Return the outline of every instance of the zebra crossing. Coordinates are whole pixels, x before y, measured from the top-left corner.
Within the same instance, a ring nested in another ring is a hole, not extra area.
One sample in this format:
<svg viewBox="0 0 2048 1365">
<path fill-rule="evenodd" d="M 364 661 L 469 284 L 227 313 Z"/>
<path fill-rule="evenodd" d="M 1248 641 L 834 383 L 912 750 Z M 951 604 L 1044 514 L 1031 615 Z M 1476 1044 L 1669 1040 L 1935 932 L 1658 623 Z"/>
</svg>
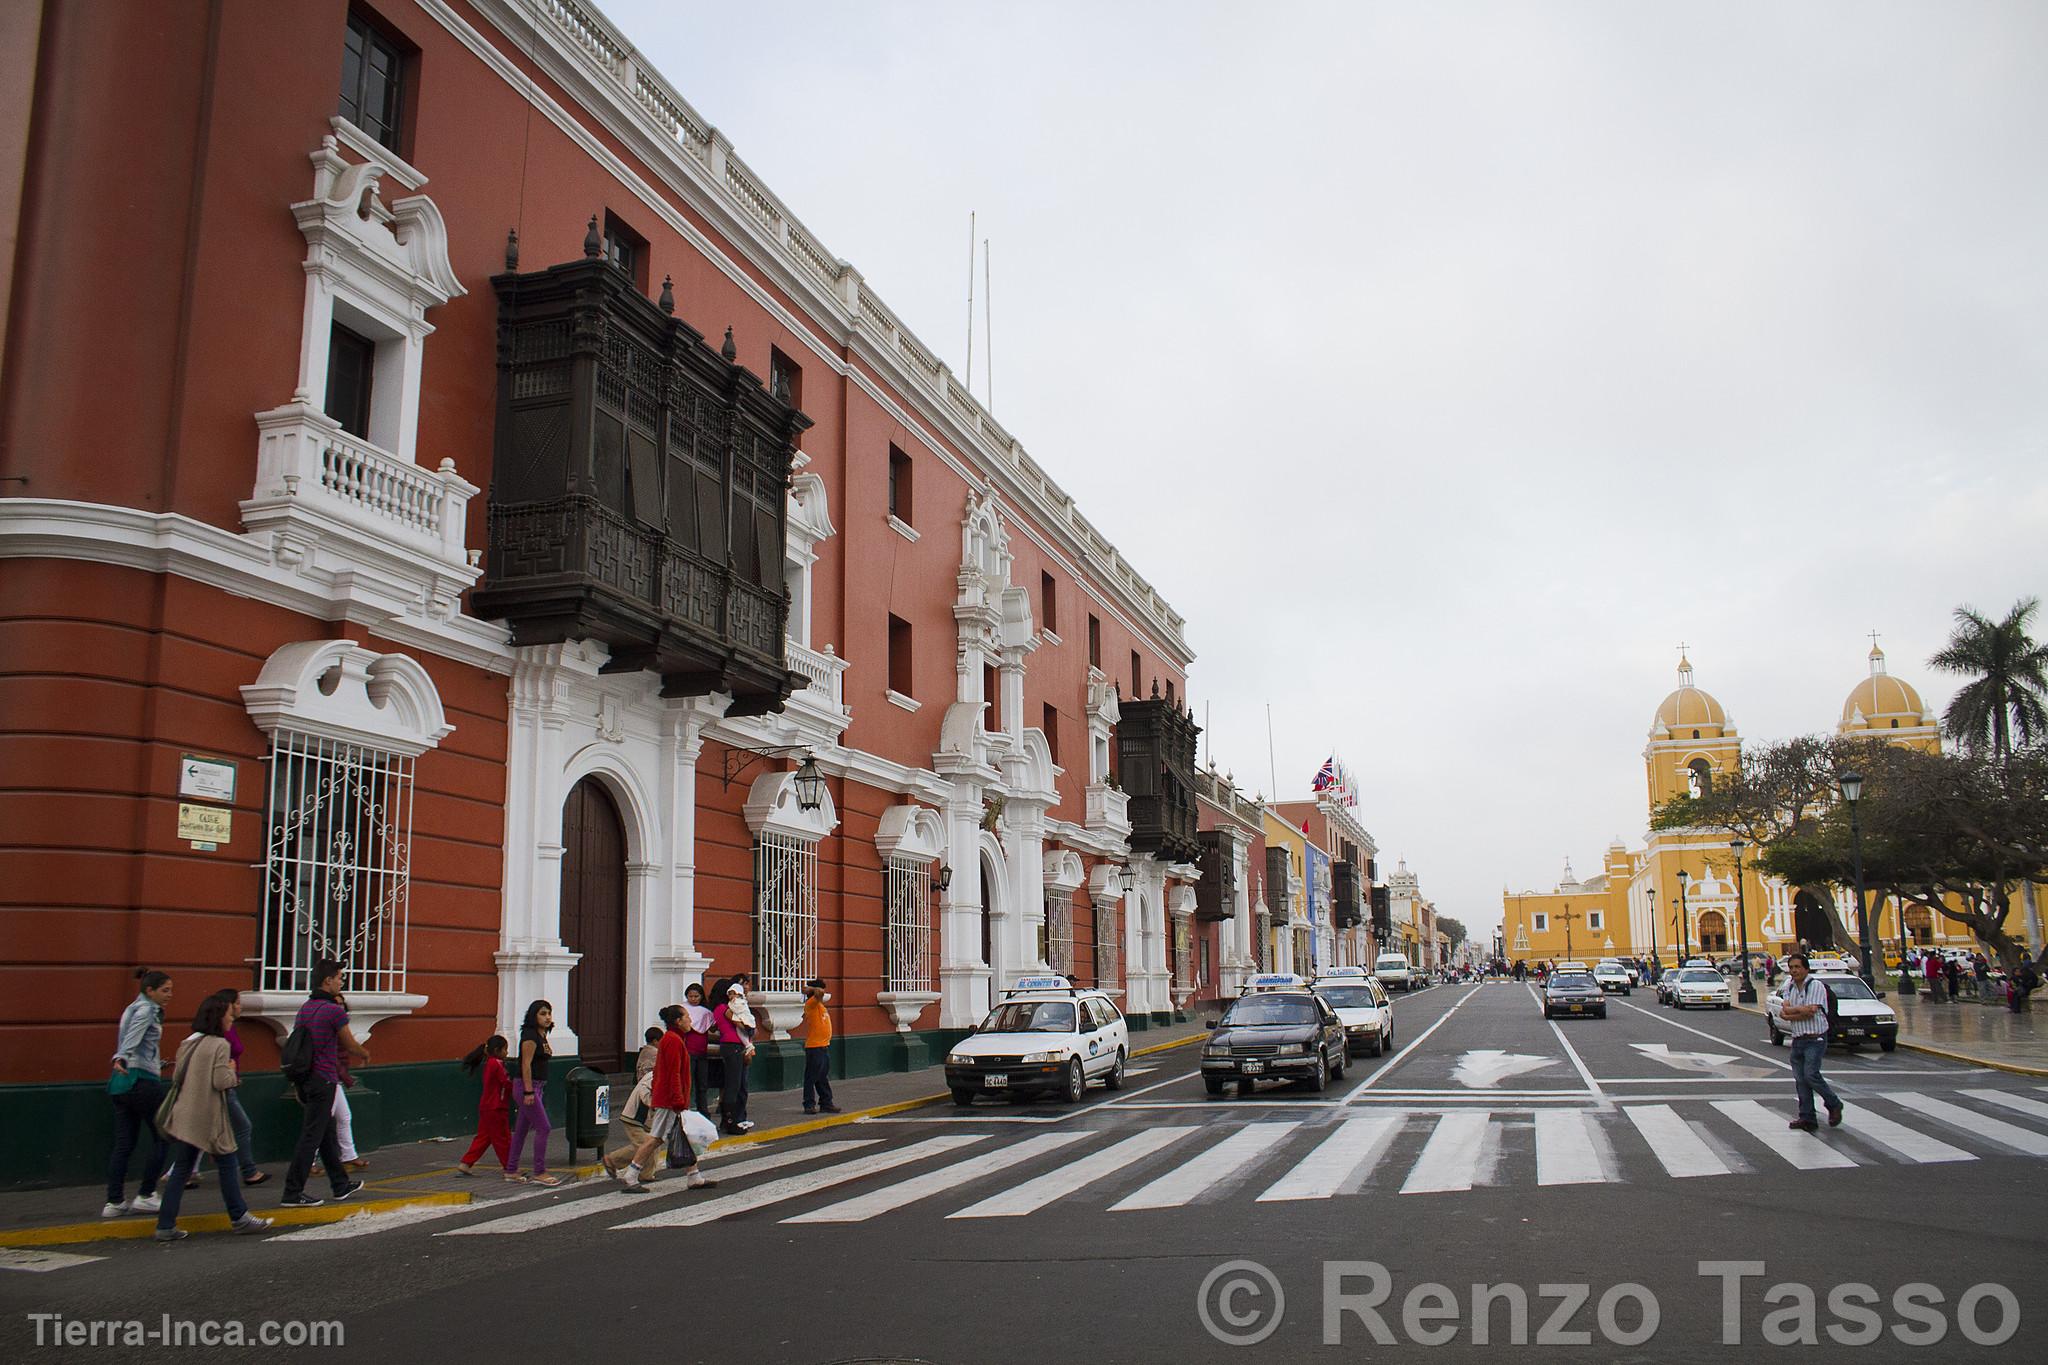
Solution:
<svg viewBox="0 0 2048 1365">
<path fill-rule="evenodd" d="M 1368 1196 L 1426 1200 L 1484 1188 L 1586 1186 L 1654 1179 L 1730 1178 L 1791 1170 L 1815 1175 L 1872 1166 L 1941 1164 L 2048 1154 L 2048 1102 L 1981 1087 L 1942 1093 L 1894 1092 L 1852 1103 L 1845 1126 L 1811 1134 L 1787 1128 L 1785 1107 L 1742 1098 L 1620 1103 L 1609 1109 L 1519 1109 L 1381 1108 L 1323 1119 L 1228 1116 L 1140 1129 L 1072 1129 L 1013 1137 L 1015 1130 L 949 1131 L 893 1146 L 878 1138 L 845 1138 L 707 1164 L 721 1186 L 714 1194 L 685 1194 L 680 1180 L 657 1182 L 658 1199 L 620 1194 L 607 1182 L 559 1192 L 554 1202 L 532 1206 L 533 1192 L 433 1214 L 484 1216 L 433 1234 L 446 1237 L 510 1235 L 587 1221 L 613 1232 L 700 1226 L 761 1213 L 785 1225 L 847 1225 L 923 1209 L 953 1221 L 1024 1217 L 1063 1207 L 1122 1217 L 1248 1197 L 1253 1206 Z M 407 1227 L 406 1221 L 364 1217 L 275 1241 L 326 1241 Z"/>
</svg>

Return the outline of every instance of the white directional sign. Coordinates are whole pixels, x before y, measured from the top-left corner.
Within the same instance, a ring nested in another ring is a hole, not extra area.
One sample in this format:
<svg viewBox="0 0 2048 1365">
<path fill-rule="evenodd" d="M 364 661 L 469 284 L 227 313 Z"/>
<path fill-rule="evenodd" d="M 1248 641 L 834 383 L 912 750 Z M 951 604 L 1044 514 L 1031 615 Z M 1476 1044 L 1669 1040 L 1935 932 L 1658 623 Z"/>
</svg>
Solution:
<svg viewBox="0 0 2048 1365">
<path fill-rule="evenodd" d="M 1737 1056 L 1707 1052 L 1676 1051 L 1661 1043 L 1632 1043 L 1633 1047 L 1643 1056 L 1680 1070 L 1733 1079 L 1760 1078 L 1771 1074 L 1766 1068 L 1738 1064 Z"/>
<path fill-rule="evenodd" d="M 1453 1079 L 1470 1088 L 1493 1088 L 1506 1078 L 1558 1065 L 1558 1059 L 1512 1053 L 1501 1050 L 1474 1050 L 1463 1053 L 1453 1073 Z"/>
</svg>

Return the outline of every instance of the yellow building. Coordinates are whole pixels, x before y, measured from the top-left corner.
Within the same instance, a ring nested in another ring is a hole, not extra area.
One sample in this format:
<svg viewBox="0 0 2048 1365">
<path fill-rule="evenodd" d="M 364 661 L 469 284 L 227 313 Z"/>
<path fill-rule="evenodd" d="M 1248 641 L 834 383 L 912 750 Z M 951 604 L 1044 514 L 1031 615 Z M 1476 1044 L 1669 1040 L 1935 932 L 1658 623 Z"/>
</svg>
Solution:
<svg viewBox="0 0 2048 1365">
<path fill-rule="evenodd" d="M 1654 957 L 1667 964 L 1701 952 L 1720 959 L 1743 944 L 1777 955 L 1797 946 L 1855 948 L 1854 893 L 1845 887 L 1834 894 L 1853 941 L 1841 944 L 1819 901 L 1755 870 L 1752 853 L 1720 830 L 1651 830 L 1643 849 L 1609 846 L 1602 875 L 1581 883 L 1570 877 L 1550 892 L 1503 892 L 1503 941 L 1509 961 L 1563 960 L 1566 949 L 1565 914 L 1571 911 L 1572 947 L 1582 961 L 1601 955 Z M 1723 704 L 1696 685 L 1689 660 L 1681 658 L 1678 687 L 1657 707 L 1643 754 L 1648 812 L 1679 795 L 1707 792 L 1739 769 L 1741 739 Z M 1941 749 L 1941 729 L 1913 686 L 1889 674 L 1882 649 L 1872 647 L 1867 677 L 1855 685 L 1842 706 L 1837 731 L 1933 751 Z M 1972 936 L 1957 923 L 1911 908 L 1905 914 L 1907 936 L 1920 945 L 1974 947 Z M 1873 932 L 1897 959 L 1898 902 L 1873 905 Z M 1594 936 L 1588 918 L 1597 912 L 1605 929 Z"/>
<path fill-rule="evenodd" d="M 1263 971 L 1308 973 L 1310 960 L 1306 847 L 1307 838 L 1299 828 L 1267 811 L 1264 815 L 1264 834 L 1270 867 L 1264 885 L 1264 913 L 1258 916 L 1259 961 Z M 1276 850 L 1285 856 L 1285 881 L 1281 877 L 1280 859 L 1274 857 Z"/>
</svg>

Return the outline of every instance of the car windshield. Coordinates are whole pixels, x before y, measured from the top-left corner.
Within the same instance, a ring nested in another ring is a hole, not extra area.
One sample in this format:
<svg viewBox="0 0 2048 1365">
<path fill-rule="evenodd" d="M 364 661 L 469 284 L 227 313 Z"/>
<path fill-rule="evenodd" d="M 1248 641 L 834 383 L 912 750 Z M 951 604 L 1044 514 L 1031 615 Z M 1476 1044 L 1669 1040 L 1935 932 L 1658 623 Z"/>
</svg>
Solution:
<svg viewBox="0 0 2048 1365">
<path fill-rule="evenodd" d="M 1829 991 L 1839 999 L 1875 999 L 1871 988 L 1859 978 L 1849 977 L 1831 977 L 1824 980 L 1824 984 Z"/>
<path fill-rule="evenodd" d="M 1370 988 L 1362 986 L 1343 986 L 1339 987 L 1320 987 L 1317 992 L 1330 1005 L 1337 1009 L 1370 1008 L 1376 1005 Z"/>
<path fill-rule="evenodd" d="M 1678 978 L 1681 983 L 1719 983 L 1721 979 L 1718 973 L 1709 969 L 1690 969 L 1682 972 Z"/>
<path fill-rule="evenodd" d="M 1595 984 L 1590 976 L 1578 974 L 1554 976 L 1549 984 L 1552 989 L 1584 989 L 1593 987 Z"/>
<path fill-rule="evenodd" d="M 1000 1006 L 990 1014 L 978 1031 L 983 1033 L 1074 1032 L 1076 1016 L 1074 1004 L 1066 1001 L 1013 1001 Z"/>
<path fill-rule="evenodd" d="M 1309 1001 L 1297 996 L 1255 996 L 1241 999 L 1232 1005 L 1221 1021 L 1223 1026 L 1307 1025 L 1316 1022 L 1315 1008 Z"/>
</svg>

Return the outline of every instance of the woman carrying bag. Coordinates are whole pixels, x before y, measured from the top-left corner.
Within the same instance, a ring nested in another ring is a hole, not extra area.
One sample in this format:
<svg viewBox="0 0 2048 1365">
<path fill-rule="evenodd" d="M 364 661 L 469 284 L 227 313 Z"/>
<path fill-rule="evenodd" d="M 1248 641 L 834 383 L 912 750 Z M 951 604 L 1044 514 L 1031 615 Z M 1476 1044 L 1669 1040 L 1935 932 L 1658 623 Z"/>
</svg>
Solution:
<svg viewBox="0 0 2048 1365">
<path fill-rule="evenodd" d="M 215 994 L 204 1001 L 179 1051 L 168 1091 L 156 1115 L 156 1123 L 169 1144 L 172 1169 L 163 1184 L 155 1239 L 166 1243 L 181 1240 L 190 1234 L 175 1225 L 188 1178 L 202 1153 L 213 1155 L 224 1203 L 236 1233 L 259 1232 L 271 1226 L 271 1220 L 255 1216 L 249 1210 L 241 1192 L 238 1146 L 228 1099 L 240 1082 L 225 1031 L 239 1013 L 239 1003 Z"/>
<path fill-rule="evenodd" d="M 168 973 L 139 967 L 134 974 L 139 993 L 124 1011 L 118 1025 L 117 1045 L 107 1089 L 113 1106 L 115 1137 L 102 1216 L 108 1218 L 158 1211 L 159 1179 L 164 1161 L 164 1144 L 152 1120 L 164 1095 L 160 1049 L 164 1008 L 171 1000 L 173 984 Z M 137 1197 L 131 1202 L 125 1192 L 128 1168 L 139 1138 L 146 1136 L 148 1144 Z"/>
</svg>

